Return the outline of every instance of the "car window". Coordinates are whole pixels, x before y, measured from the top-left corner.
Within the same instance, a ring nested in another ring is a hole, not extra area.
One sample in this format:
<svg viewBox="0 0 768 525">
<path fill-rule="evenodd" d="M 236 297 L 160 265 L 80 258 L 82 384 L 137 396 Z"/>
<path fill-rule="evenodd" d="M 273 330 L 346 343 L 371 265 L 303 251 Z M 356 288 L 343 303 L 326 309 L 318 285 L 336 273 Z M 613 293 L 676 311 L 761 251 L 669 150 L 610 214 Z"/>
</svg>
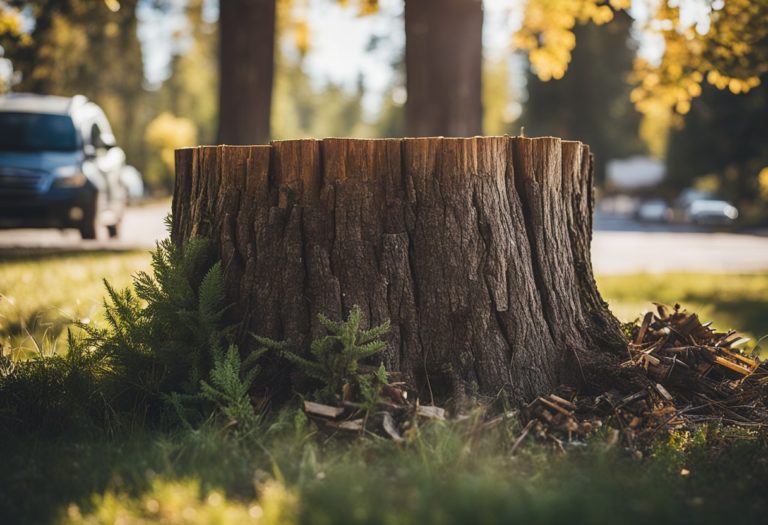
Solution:
<svg viewBox="0 0 768 525">
<path fill-rule="evenodd" d="M 79 142 L 75 126 L 70 116 L 28 113 L 0 112 L 0 150 L 11 151 L 74 151 L 78 149 Z"/>
</svg>

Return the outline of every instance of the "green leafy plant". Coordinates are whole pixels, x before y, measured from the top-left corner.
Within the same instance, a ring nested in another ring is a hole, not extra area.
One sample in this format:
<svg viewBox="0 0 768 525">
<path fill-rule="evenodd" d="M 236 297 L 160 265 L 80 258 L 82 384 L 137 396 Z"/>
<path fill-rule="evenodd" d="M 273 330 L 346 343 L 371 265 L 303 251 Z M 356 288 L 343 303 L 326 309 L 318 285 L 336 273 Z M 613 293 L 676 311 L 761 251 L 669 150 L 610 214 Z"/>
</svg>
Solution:
<svg viewBox="0 0 768 525">
<path fill-rule="evenodd" d="M 314 393 L 318 399 L 327 402 L 337 401 L 346 383 L 358 391 L 366 403 L 373 404 L 378 396 L 378 388 L 387 382 L 387 375 L 383 365 L 372 375 L 359 373 L 361 361 L 379 352 L 385 347 L 385 342 L 379 339 L 388 332 L 390 325 L 389 321 L 368 330 L 361 329 L 362 313 L 359 307 L 354 306 L 344 322 L 335 322 L 320 313 L 318 318 L 327 331 L 327 335 L 314 339 L 310 347 L 311 360 L 289 350 L 287 343 L 256 336 L 256 340 L 265 347 L 279 352 L 285 359 L 296 365 L 308 376 L 319 381 L 323 386 Z"/>
<path fill-rule="evenodd" d="M 357 374 L 357 381 L 362 401 L 363 407 L 367 413 L 373 410 L 380 397 L 383 386 L 388 384 L 389 378 L 383 363 L 382 362 L 373 374 Z"/>
<path fill-rule="evenodd" d="M 260 369 L 256 364 L 259 355 L 256 351 L 243 360 L 233 342 L 233 327 L 226 322 L 227 305 L 221 263 L 213 261 L 208 241 L 198 238 L 189 240 L 181 249 L 168 240 L 160 241 L 152 255 L 151 272 L 140 272 L 134 278 L 133 286 L 119 290 L 105 281 L 107 295 L 104 301 L 106 325 L 78 323 L 79 331 L 70 333 L 66 353 L 42 353 L 34 359 L 2 366 L 0 377 L 0 426 L 22 429 L 47 425 L 54 431 L 68 421 L 77 428 L 93 427 L 115 431 L 118 427 L 176 424 L 179 419 L 167 417 L 175 412 L 188 426 L 203 421 L 216 412 L 241 426 L 251 427 L 257 419 L 247 393 Z"/>
<path fill-rule="evenodd" d="M 13 362 L 9 361 L 0 373 L 0 434 L 7 432 L 33 432 L 43 435 L 63 431 L 79 434 L 88 434 L 96 430 L 95 421 L 103 430 L 111 430 L 112 412 L 108 402 L 99 392 L 106 370 L 106 363 L 103 356 L 89 350 L 70 331 L 68 335 L 69 351 L 62 355 L 42 352 L 30 359 Z"/>
<path fill-rule="evenodd" d="M 149 403 L 160 400 L 171 405 L 184 421 L 195 414 L 202 417 L 208 412 L 200 403 L 212 402 L 229 420 L 248 426 L 255 422 L 256 418 L 247 393 L 259 371 L 255 363 L 260 353 L 253 353 L 242 362 L 238 349 L 232 342 L 232 327 L 225 324 L 226 303 L 223 273 L 220 262 L 210 264 L 210 251 L 206 239 L 192 239 L 181 250 L 168 240 L 160 242 L 152 257 L 152 275 L 142 271 L 135 277 L 133 289 L 117 292 L 107 284 L 110 301 L 105 304 L 109 330 L 88 330 L 97 347 L 109 354 L 114 365 L 112 379 L 117 383 L 128 383 L 122 391 L 144 396 Z"/>
<path fill-rule="evenodd" d="M 210 373 L 210 382 L 201 379 L 201 393 L 202 397 L 216 404 L 224 415 L 232 422 L 240 423 L 244 428 L 251 428 L 255 425 L 257 417 L 250 399 L 248 392 L 260 371 L 260 367 L 256 363 L 264 350 L 252 352 L 245 361 L 241 361 L 237 346 L 231 344 L 225 353 L 214 356 L 214 365 Z"/>
</svg>

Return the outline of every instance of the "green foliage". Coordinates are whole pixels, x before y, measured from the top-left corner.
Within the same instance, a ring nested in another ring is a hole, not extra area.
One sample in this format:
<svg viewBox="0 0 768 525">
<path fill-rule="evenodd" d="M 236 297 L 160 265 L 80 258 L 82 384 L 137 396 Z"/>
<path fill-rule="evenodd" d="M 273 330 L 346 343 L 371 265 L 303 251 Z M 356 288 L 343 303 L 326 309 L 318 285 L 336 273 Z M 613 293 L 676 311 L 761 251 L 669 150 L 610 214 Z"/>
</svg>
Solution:
<svg viewBox="0 0 768 525">
<path fill-rule="evenodd" d="M 206 376 L 211 363 L 211 348 L 220 348 L 227 334 L 220 326 L 224 312 L 224 291 L 220 265 L 214 264 L 206 273 L 205 269 L 210 265 L 208 244 L 205 240 L 197 239 L 189 242 L 182 251 L 178 249 L 168 240 L 160 242 L 152 257 L 152 275 L 142 271 L 135 276 L 133 289 L 118 291 L 106 283 L 108 298 L 104 303 L 108 327 L 103 329 L 86 326 L 91 345 L 109 356 L 112 370 L 111 379 L 132 394 L 146 397 L 151 402 L 160 398 L 163 393 L 177 392 L 188 395 L 196 393 L 201 379 Z"/>
<path fill-rule="evenodd" d="M 0 345 L 4 347 L 9 359 L 16 361 L 37 357 L 42 353 L 53 353 L 66 350 L 67 328 L 72 326 L 73 320 L 99 324 L 104 322 L 103 305 L 104 288 L 102 280 L 93 276 L 100 276 L 106 278 L 119 289 L 131 284 L 131 274 L 149 268 L 149 255 L 145 252 L 139 252 L 50 254 L 46 255 L 14 254 L 4 253 L 0 258 Z"/>
<path fill-rule="evenodd" d="M 223 522 L 238 523 L 244 505 L 256 523 L 268 523 L 269 506 L 275 495 L 269 488 L 280 488 L 291 495 L 300 523 L 457 523 L 548 523 L 590 524 L 629 523 L 761 523 L 767 508 L 763 485 L 768 473 L 768 443 L 760 431 L 713 426 L 690 434 L 662 435 L 650 454 L 639 460 L 614 445 L 611 449 L 603 433 L 563 454 L 529 439 L 512 456 L 509 451 L 522 429 L 516 420 L 489 429 L 474 412 L 461 421 L 426 421 L 407 433 L 403 445 L 368 436 L 350 441 L 313 433 L 311 421 L 303 431 L 292 423 L 300 413 L 286 409 L 274 415 L 282 427 L 266 434 L 237 437 L 210 423 L 197 430 L 133 435 L 112 440 L 85 441 L 12 439 L 0 433 L 5 462 L 0 472 L 0 523 L 114 523 L 117 518 L 126 523 L 193 523 L 199 518 L 217 519 L 224 510 L 231 512 Z"/>
<path fill-rule="evenodd" d="M 232 328 L 225 323 L 226 306 L 223 274 L 220 263 L 212 263 L 207 241 L 193 238 L 180 250 L 168 240 L 160 242 L 152 256 L 151 273 L 138 272 L 132 287 L 119 290 L 105 281 L 107 296 L 104 302 L 105 326 L 79 322 L 80 336 L 70 334 L 67 351 L 64 355 L 40 353 L 33 359 L 4 366 L 0 381 L 0 425 L 17 430 L 33 430 L 40 427 L 54 429 L 72 426 L 113 431 L 118 426 L 126 427 L 174 423 L 168 417 L 174 410 L 188 426 L 203 421 L 215 408 L 239 428 L 251 428 L 257 420 L 247 392 L 259 370 L 256 364 L 259 353 L 253 353 L 243 361 L 232 341 Z"/>
<path fill-rule="evenodd" d="M 158 91 L 157 106 L 170 114 L 190 120 L 197 133 L 197 138 L 200 144 L 216 144 L 218 106 L 218 33 L 217 20 L 210 20 L 205 13 L 207 0 L 186 0 L 184 14 L 186 21 L 173 35 L 174 47 L 169 66 L 169 75 Z M 176 13 L 172 16 L 179 17 L 182 13 Z"/>
<path fill-rule="evenodd" d="M 522 123 L 528 136 L 555 136 L 587 143 L 595 155 L 596 175 L 599 181 L 605 181 L 605 166 L 609 160 L 642 153 L 644 149 L 639 134 L 641 116 L 635 109 L 629 99 L 631 85 L 628 80 L 635 56 L 631 34 L 632 20 L 626 13 L 618 12 L 611 21 L 603 25 L 589 23 L 572 28 L 577 42 L 566 75 L 560 79 L 543 82 L 531 71 L 528 75 L 528 97 L 522 117 Z"/>
<path fill-rule="evenodd" d="M 386 384 L 386 372 L 381 365 L 374 377 L 376 381 L 358 372 L 360 362 L 382 350 L 386 345 L 380 338 L 388 332 L 390 325 L 389 321 L 368 330 L 361 330 L 362 312 L 358 306 L 354 306 L 350 312 L 346 321 L 336 323 L 320 313 L 317 317 L 329 334 L 312 340 L 310 348 L 312 359 L 308 359 L 288 349 L 288 343 L 279 343 L 269 339 L 257 336 L 256 340 L 268 349 L 276 350 L 288 361 L 298 366 L 307 376 L 318 381 L 323 385 L 315 394 L 318 399 L 328 402 L 336 402 L 344 385 L 349 384 L 362 394 L 365 400 L 369 400 L 376 395 L 374 390 L 376 384 Z"/>
<path fill-rule="evenodd" d="M 251 353 L 245 363 L 241 362 L 239 351 L 235 345 L 230 345 L 225 354 L 214 356 L 214 364 L 210 374 L 210 383 L 201 380 L 201 394 L 203 398 L 215 403 L 230 421 L 241 423 L 246 428 L 252 428 L 256 422 L 256 415 L 248 394 L 249 389 L 260 371 L 260 369 L 255 363 L 264 351 Z"/>
<path fill-rule="evenodd" d="M 231 327 L 225 326 L 224 317 L 226 310 L 223 274 L 219 261 L 210 266 L 209 244 L 204 239 L 191 239 L 181 251 L 168 240 L 160 242 L 152 257 L 152 275 L 141 271 L 135 278 L 133 290 L 118 292 L 107 284 L 110 301 L 104 304 L 110 328 L 103 330 L 87 328 L 94 346 L 109 355 L 112 366 L 111 380 L 120 386 L 115 391 L 127 392 L 135 398 L 129 402 L 143 404 L 160 409 L 160 401 L 169 402 L 185 422 L 190 417 L 203 418 L 207 412 L 204 402 L 213 403 L 228 418 L 246 427 L 252 426 L 256 418 L 247 393 L 260 369 L 254 363 L 260 354 L 254 352 L 242 363 L 237 347 L 231 343 Z"/>
<path fill-rule="evenodd" d="M 392 99 L 399 81 L 395 81 L 384 97 L 381 109 L 373 122 L 364 114 L 362 102 L 365 87 L 359 82 L 354 90 L 329 82 L 321 86 L 315 85 L 304 69 L 302 61 L 292 59 L 279 52 L 276 58 L 275 80 L 273 94 L 271 134 L 276 139 L 292 139 L 306 137 L 327 137 L 340 136 L 363 137 L 386 137 L 401 136 L 403 132 L 403 103 Z"/>
<path fill-rule="evenodd" d="M 15 362 L 7 361 L 0 372 L 0 432 L 34 432 L 40 435 L 47 435 L 50 431 L 64 430 L 81 434 L 88 434 L 97 430 L 94 420 L 98 419 L 101 427 L 110 430 L 112 412 L 107 400 L 99 394 L 99 386 L 105 371 L 105 361 L 100 354 L 88 350 L 69 332 L 70 351 L 63 355 L 41 353 L 33 359 Z"/>
<path fill-rule="evenodd" d="M 359 374 L 356 377 L 362 401 L 363 408 L 368 412 L 373 410 L 380 397 L 382 387 L 388 384 L 389 378 L 383 363 L 382 362 L 372 375 Z"/>
<path fill-rule="evenodd" d="M 78 506 L 71 506 L 63 523 L 67 525 L 84 525 L 120 523 L 127 525 L 141 525 L 146 523 L 177 524 L 181 515 L 184 525 L 235 524 L 290 525 L 297 523 L 298 508 L 296 495 L 278 481 L 272 481 L 261 487 L 259 502 L 245 502 L 229 499 L 219 491 L 205 492 L 196 480 L 169 481 L 156 480 L 149 491 L 140 498 L 135 498 L 123 493 L 110 491 L 95 498 L 94 511 L 83 513 Z"/>
<path fill-rule="evenodd" d="M 144 172 L 144 181 L 149 185 L 158 189 L 163 189 L 169 193 L 173 191 L 173 180 L 175 161 L 175 150 L 180 148 L 198 145 L 198 135 L 196 123 L 189 118 L 177 116 L 165 110 L 148 124 L 144 134 L 144 140 L 149 147 L 150 153 L 147 160 L 147 168 Z"/>
</svg>

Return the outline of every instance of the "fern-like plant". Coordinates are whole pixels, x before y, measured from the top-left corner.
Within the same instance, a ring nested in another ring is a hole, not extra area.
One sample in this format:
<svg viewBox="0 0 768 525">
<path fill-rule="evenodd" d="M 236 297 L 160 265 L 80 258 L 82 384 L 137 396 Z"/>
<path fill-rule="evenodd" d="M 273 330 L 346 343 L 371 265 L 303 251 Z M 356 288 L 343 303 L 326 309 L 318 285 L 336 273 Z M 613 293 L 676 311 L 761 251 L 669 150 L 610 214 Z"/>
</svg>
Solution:
<svg viewBox="0 0 768 525">
<path fill-rule="evenodd" d="M 168 239 L 159 242 L 152 256 L 152 273 L 141 272 L 135 277 L 132 289 L 118 291 L 105 282 L 109 299 L 104 302 L 108 327 L 104 329 L 86 327 L 92 346 L 109 359 L 111 390 L 124 410 L 135 411 L 141 405 L 149 415 L 162 412 L 169 403 L 186 423 L 191 416 L 203 419 L 208 411 L 203 405 L 211 402 L 226 416 L 245 425 L 256 420 L 247 392 L 259 370 L 254 364 L 258 354 L 252 354 L 242 363 L 236 346 L 232 345 L 232 328 L 225 323 L 226 303 L 223 273 L 220 262 L 211 263 L 209 244 L 205 239 L 193 238 L 181 250 Z"/>
<path fill-rule="evenodd" d="M 245 361 L 241 361 L 238 349 L 235 345 L 230 345 L 224 355 L 214 356 L 214 364 L 210 374 L 210 382 L 201 379 L 201 396 L 217 405 L 225 417 L 247 429 L 255 426 L 257 418 L 249 396 L 248 392 L 260 371 L 260 367 L 255 363 L 265 350 L 253 352 Z"/>
<path fill-rule="evenodd" d="M 168 422 L 169 407 L 185 422 L 206 420 L 215 410 L 242 426 L 251 426 L 257 420 L 247 392 L 260 369 L 254 364 L 260 353 L 253 353 L 243 361 L 233 343 L 233 328 L 226 324 L 227 305 L 221 264 L 212 260 L 209 244 L 205 239 L 192 238 L 180 249 L 168 239 L 159 242 L 152 256 L 152 273 L 142 272 L 135 276 L 132 287 L 119 291 L 105 281 L 107 295 L 104 302 L 106 326 L 79 324 L 85 334 L 75 337 L 71 332 L 65 356 L 44 356 L 15 366 L 0 351 L 0 428 L 34 428 L 44 424 L 54 430 L 67 422 L 79 428 L 87 425 L 115 431 L 121 426 L 142 426 Z"/>
<path fill-rule="evenodd" d="M 366 398 L 377 397 L 372 391 L 375 383 L 371 377 L 359 373 L 360 362 L 385 348 L 385 342 L 379 339 L 388 332 L 390 325 L 389 321 L 368 330 L 361 330 L 362 312 L 358 306 L 354 306 L 344 322 L 335 322 L 320 313 L 317 317 L 327 331 L 327 335 L 314 339 L 310 347 L 311 360 L 289 350 L 287 343 L 256 336 L 256 340 L 265 347 L 279 352 L 285 359 L 296 365 L 308 376 L 319 381 L 323 386 L 315 392 L 317 399 L 326 402 L 336 402 L 345 384 L 349 384 Z M 386 372 L 381 366 L 377 375 L 382 375 L 383 382 L 386 383 Z"/>
</svg>

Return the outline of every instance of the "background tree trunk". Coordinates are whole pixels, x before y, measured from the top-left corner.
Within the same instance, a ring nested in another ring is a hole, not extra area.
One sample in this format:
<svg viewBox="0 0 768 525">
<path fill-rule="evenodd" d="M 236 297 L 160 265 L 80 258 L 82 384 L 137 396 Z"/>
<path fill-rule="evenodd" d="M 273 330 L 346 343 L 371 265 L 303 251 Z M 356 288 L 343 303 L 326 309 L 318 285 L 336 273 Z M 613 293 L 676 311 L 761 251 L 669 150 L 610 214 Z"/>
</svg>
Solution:
<svg viewBox="0 0 768 525">
<path fill-rule="evenodd" d="M 482 123 L 481 79 L 482 75 L 482 33 L 483 17 L 482 0 L 406 0 L 404 13 L 406 37 L 405 55 L 407 99 L 406 104 L 406 135 L 411 136 L 473 136 L 481 133 Z"/>
<path fill-rule="evenodd" d="M 341 320 L 354 305 L 360 306 L 368 326 L 391 320 L 392 327 L 383 356 L 389 370 L 398 372 L 425 399 L 478 394 L 492 397 L 501 392 L 520 403 L 563 382 L 579 384 L 592 381 L 589 364 L 604 350 L 619 352 L 625 347 L 618 324 L 601 299 L 593 280 L 589 254 L 592 204 L 592 160 L 587 145 L 550 138 L 477 137 L 469 139 L 337 139 L 282 141 L 255 147 L 203 147 L 178 151 L 172 239 L 180 245 L 195 234 L 211 238 L 224 266 L 229 293 L 236 306 L 233 314 L 242 324 L 243 341 L 247 332 L 293 342 L 296 348 L 307 350 L 311 338 L 322 333 L 317 313 Z"/>
<path fill-rule="evenodd" d="M 264 144 L 270 140 L 270 119 L 274 64 L 276 0 L 221 0 L 219 20 L 219 56 L 220 64 L 219 87 L 219 121 L 218 142 L 224 144 Z"/>
<path fill-rule="evenodd" d="M 531 70 L 527 76 L 527 99 L 522 117 L 522 124 L 532 136 L 552 135 L 567 138 L 578 138 L 589 144 L 597 160 L 595 171 L 598 182 L 605 182 L 605 166 L 608 161 L 644 153 L 646 149 L 639 135 L 641 116 L 629 99 L 633 85 L 629 80 L 636 55 L 636 44 L 632 36 L 633 19 L 626 11 L 617 11 L 610 22 L 599 26 L 591 22 L 583 25 L 576 25 L 573 29 L 577 44 L 572 53 L 572 58 L 565 76 L 558 80 L 541 81 Z"/>
</svg>

